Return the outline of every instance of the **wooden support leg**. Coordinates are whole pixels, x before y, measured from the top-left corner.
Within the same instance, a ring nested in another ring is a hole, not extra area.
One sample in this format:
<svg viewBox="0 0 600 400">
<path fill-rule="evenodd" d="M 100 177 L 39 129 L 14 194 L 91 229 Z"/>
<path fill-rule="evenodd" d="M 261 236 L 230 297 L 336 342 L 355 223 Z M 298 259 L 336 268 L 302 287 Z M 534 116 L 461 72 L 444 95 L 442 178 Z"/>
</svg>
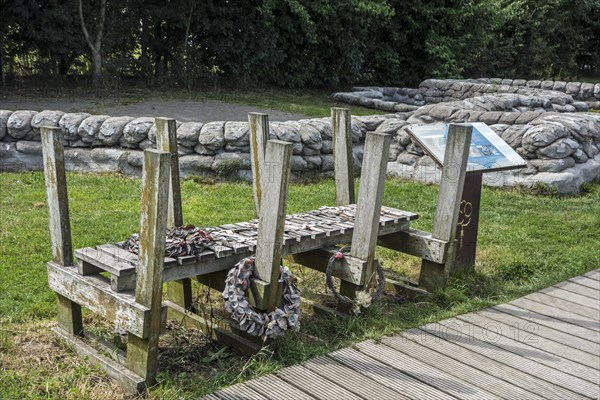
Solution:
<svg viewBox="0 0 600 400">
<path fill-rule="evenodd" d="M 386 168 L 391 138 L 389 134 L 369 133 L 366 139 L 356 216 L 350 255 L 366 262 L 366 265 L 362 272 L 362 280 L 364 286 L 360 287 L 344 282 L 340 288 L 341 294 L 353 299 L 357 290 L 363 290 L 368 286 L 375 271 L 374 264 L 376 247 L 379 228 L 379 221 L 381 210 L 386 173 Z"/>
<path fill-rule="evenodd" d="M 455 259 L 454 257 L 453 271 L 466 271 L 470 270 L 474 267 L 476 260 L 476 253 L 478 230 L 479 215 L 482 184 L 482 172 L 472 172 L 466 174 L 462 198 L 459 208 L 459 219 L 457 223 L 456 241 L 457 239 Z"/>
<path fill-rule="evenodd" d="M 256 300 L 260 303 L 254 306 L 270 311 L 274 309 L 278 301 L 277 295 L 278 289 L 279 267 L 281 262 L 282 252 L 283 233 L 285 222 L 289 175 L 291 167 L 291 143 L 277 140 L 268 140 L 263 168 L 264 172 L 262 176 L 264 190 L 261 202 L 258 230 L 254 286 L 252 290 Z M 266 283 L 267 288 L 259 286 L 265 286 L 261 281 Z"/>
<path fill-rule="evenodd" d="M 155 122 L 157 129 L 157 149 L 171 154 L 171 162 L 169 185 L 168 221 L 166 226 L 170 227 L 183 225 L 182 204 L 178 155 L 178 149 L 176 129 L 176 120 L 168 118 L 156 118 Z M 192 310 L 192 290 L 191 279 L 183 279 L 167 283 L 167 297 L 173 302 L 188 310 Z"/>
<path fill-rule="evenodd" d="M 69 266 L 73 264 L 73 257 L 67 188 L 62 137 L 60 128 L 41 127 L 41 134 L 45 180 L 49 215 L 49 224 L 52 247 L 52 260 L 56 263 L 63 266 Z M 80 305 L 62 296 L 57 293 L 57 309 L 59 326 L 68 334 L 83 335 L 83 325 Z"/>
<path fill-rule="evenodd" d="M 267 141 L 269 140 L 269 122 L 268 115 L 259 113 L 249 113 L 248 115 L 250 142 L 251 162 L 251 166 L 253 178 L 253 189 L 255 212 L 256 217 L 260 217 L 260 206 L 263 193 L 262 181 L 264 172 L 263 171 Z"/>
<path fill-rule="evenodd" d="M 82 310 L 80 305 L 57 293 L 56 292 L 57 300 L 57 316 L 58 324 L 66 333 L 76 336 L 83 336 Z"/>
<path fill-rule="evenodd" d="M 331 115 L 333 138 L 334 169 L 336 188 L 336 205 L 341 206 L 355 203 L 354 177 L 353 164 L 351 126 L 351 117 L 350 110 L 345 108 L 331 108 Z"/>
<path fill-rule="evenodd" d="M 152 384 L 156 377 L 158 362 L 158 342 L 161 329 L 162 277 L 164 262 L 167 217 L 168 185 L 170 174 L 170 153 L 154 150 L 145 150 L 144 161 L 140 227 L 140 247 L 135 296 L 136 302 L 150 308 L 149 321 L 149 333 L 148 338 L 144 339 L 128 332 L 127 359 L 127 367 L 135 373 L 144 378 L 147 384 Z"/>
<path fill-rule="evenodd" d="M 446 264 L 439 264 L 426 260 L 422 262 L 419 286 L 427 291 L 436 291 L 444 288 L 448 279 L 450 265 L 454 258 L 454 242 L 462 193 L 464 185 L 468 155 L 471 141 L 472 130 L 471 126 L 450 123 L 439 192 L 433 227 L 432 237 L 450 243 L 447 249 Z"/>
</svg>

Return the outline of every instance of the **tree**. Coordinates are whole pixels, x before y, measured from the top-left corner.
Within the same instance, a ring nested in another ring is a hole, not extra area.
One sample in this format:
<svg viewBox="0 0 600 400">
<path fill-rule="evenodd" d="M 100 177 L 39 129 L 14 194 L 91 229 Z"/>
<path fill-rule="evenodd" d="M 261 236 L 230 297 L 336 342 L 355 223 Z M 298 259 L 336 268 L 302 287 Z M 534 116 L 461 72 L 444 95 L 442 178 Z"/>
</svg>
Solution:
<svg viewBox="0 0 600 400">
<path fill-rule="evenodd" d="M 87 29 L 83 13 L 83 0 L 78 0 L 80 21 L 82 30 L 86 41 L 91 51 L 93 67 L 92 72 L 94 86 L 102 83 L 102 54 L 101 50 L 104 27 L 106 12 L 106 0 L 100 0 L 99 6 L 100 15 L 97 21 L 96 32 L 93 41 Z"/>
</svg>

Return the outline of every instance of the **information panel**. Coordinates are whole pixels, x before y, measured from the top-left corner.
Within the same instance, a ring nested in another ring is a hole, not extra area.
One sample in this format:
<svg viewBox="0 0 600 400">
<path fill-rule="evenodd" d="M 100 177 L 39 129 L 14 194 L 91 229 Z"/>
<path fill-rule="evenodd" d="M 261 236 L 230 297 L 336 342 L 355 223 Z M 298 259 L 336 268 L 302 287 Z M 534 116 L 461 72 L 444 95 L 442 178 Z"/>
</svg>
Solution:
<svg viewBox="0 0 600 400">
<path fill-rule="evenodd" d="M 471 143 L 468 160 L 467 172 L 489 172 L 503 170 L 522 168 L 526 166 L 526 162 L 505 142 L 489 127 L 484 123 L 478 122 L 465 124 L 473 127 Z M 448 124 L 433 124 L 429 125 L 412 126 L 406 130 L 432 158 L 441 168 L 443 164 L 448 132 Z"/>
</svg>

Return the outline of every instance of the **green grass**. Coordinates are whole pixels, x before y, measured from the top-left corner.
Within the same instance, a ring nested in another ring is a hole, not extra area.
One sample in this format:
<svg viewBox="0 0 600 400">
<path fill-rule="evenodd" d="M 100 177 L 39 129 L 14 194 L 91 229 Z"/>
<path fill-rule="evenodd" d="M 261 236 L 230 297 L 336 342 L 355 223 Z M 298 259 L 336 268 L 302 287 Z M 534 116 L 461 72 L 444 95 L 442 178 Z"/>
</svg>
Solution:
<svg viewBox="0 0 600 400">
<path fill-rule="evenodd" d="M 534 196 L 517 191 L 506 191 L 484 188 L 482 196 L 477 267 L 474 272 L 452 278 L 447 289 L 430 300 L 413 303 L 389 295 L 359 316 L 343 321 L 304 315 L 302 329 L 279 340 L 279 348 L 248 359 L 225 352 L 210 358 L 221 348 L 217 345 L 202 343 L 204 356 L 185 361 L 190 371 L 162 372 L 160 377 L 162 384 L 151 391 L 150 398 L 194 398 L 222 387 L 296 363 L 357 341 L 384 335 L 512 299 L 599 267 L 600 232 L 598 228 L 600 209 L 600 183 L 586 185 L 584 194 L 577 197 Z M 45 262 L 51 258 L 44 184 L 42 173 L 0 173 L 0 335 L 0 399 L 33 398 L 123 398 L 122 394 L 105 376 L 76 357 L 47 331 L 55 316 L 54 294 L 47 287 Z M 74 247 L 78 248 L 123 240 L 139 228 L 140 180 L 113 175 L 68 174 L 69 196 Z M 224 183 L 205 185 L 189 180 L 182 182 L 185 222 L 203 227 L 251 219 L 253 211 L 251 187 L 244 183 Z M 420 213 L 420 217 L 412 226 L 431 231 L 438 187 L 390 179 L 386 182 L 384 204 Z M 288 209 L 292 213 L 335 204 L 334 182 L 326 180 L 315 184 L 291 184 Z M 419 272 L 417 258 L 378 249 L 378 257 L 388 272 L 413 277 Z M 302 287 L 320 291 L 324 286 L 324 276 L 293 266 Z M 48 354 L 47 361 L 36 354 Z"/>
<path fill-rule="evenodd" d="M 119 88 L 116 96 L 107 89 L 98 93 L 97 97 L 111 100 L 95 108 L 87 108 L 83 111 L 95 114 L 102 113 L 102 108 L 107 107 L 130 104 L 152 99 L 188 100 L 201 102 L 211 100 L 263 108 L 303 115 L 310 117 L 330 117 L 331 107 L 343 107 L 351 109 L 352 115 L 358 116 L 387 114 L 383 111 L 340 103 L 336 103 L 331 100 L 332 91 L 311 89 L 294 90 L 290 89 L 263 89 L 241 90 L 234 91 L 230 90 L 197 90 L 191 91 L 170 89 L 162 90 L 158 96 L 155 91 L 144 89 L 133 90 Z M 90 94 L 80 94 L 86 98 Z"/>
<path fill-rule="evenodd" d="M 333 92 L 320 90 L 264 89 L 262 90 L 244 91 L 234 92 L 236 91 L 178 92 L 173 92 L 168 94 L 171 98 L 195 100 L 197 101 L 208 100 L 214 100 L 272 109 L 292 113 L 306 115 L 312 117 L 325 117 L 330 116 L 330 112 L 331 107 L 342 107 L 351 108 L 352 115 L 358 116 L 380 114 L 385 114 L 385 112 L 367 108 L 338 103 L 332 103 L 330 97 Z"/>
</svg>

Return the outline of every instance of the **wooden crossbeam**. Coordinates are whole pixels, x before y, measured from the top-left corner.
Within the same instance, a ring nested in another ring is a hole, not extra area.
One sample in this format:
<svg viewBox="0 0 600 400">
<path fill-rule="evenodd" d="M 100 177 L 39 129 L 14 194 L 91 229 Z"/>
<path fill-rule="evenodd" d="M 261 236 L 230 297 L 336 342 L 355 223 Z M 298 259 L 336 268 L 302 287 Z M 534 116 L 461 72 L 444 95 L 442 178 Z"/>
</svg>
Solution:
<svg viewBox="0 0 600 400">
<path fill-rule="evenodd" d="M 117 293 L 112 291 L 108 279 L 100 275 L 84 276 L 80 275 L 75 266 L 65 267 L 50 261 L 47 265 L 49 286 L 54 291 L 73 302 L 84 307 L 97 314 L 114 322 L 120 327 L 142 338 L 149 337 L 150 329 L 148 322 L 148 317 L 150 313 L 150 308 L 137 303 L 134 296 L 130 293 Z"/>
</svg>

